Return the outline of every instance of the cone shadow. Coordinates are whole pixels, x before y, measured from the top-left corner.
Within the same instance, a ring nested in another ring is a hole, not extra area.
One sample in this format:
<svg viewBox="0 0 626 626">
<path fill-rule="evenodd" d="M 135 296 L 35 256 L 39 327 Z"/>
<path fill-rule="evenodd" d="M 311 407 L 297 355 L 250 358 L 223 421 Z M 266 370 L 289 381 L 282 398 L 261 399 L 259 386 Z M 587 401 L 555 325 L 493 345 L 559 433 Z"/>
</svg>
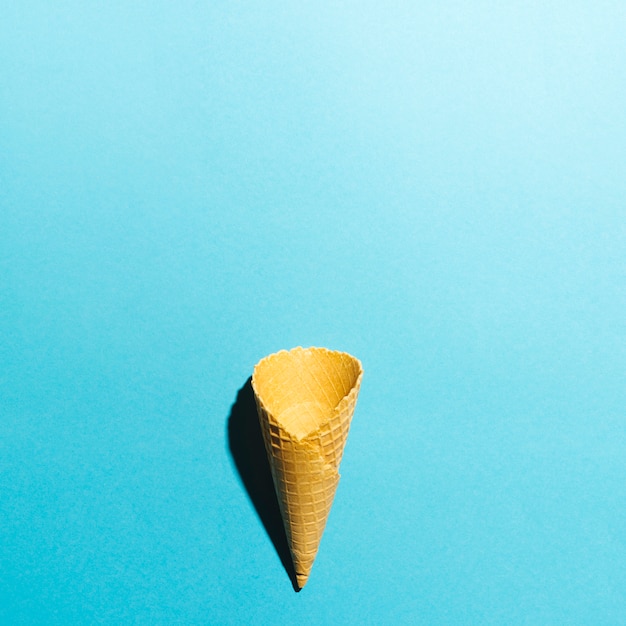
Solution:
<svg viewBox="0 0 626 626">
<path fill-rule="evenodd" d="M 235 402 L 232 407 L 227 423 L 229 449 L 243 485 L 278 555 L 295 591 L 300 591 L 296 578 L 293 564 L 265 449 L 250 377 L 238 392 Z"/>
</svg>

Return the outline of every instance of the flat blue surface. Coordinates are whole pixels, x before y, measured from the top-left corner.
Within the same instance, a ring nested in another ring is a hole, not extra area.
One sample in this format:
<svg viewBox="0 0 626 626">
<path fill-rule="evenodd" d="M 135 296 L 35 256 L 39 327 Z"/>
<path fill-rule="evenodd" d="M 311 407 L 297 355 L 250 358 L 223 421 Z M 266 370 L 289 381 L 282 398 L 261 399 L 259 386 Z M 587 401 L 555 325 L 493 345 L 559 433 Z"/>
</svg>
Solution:
<svg viewBox="0 0 626 626">
<path fill-rule="evenodd" d="M 626 10 L 623 2 L 344 2 L 69 2 L 4 2 L 0 20 L 0 622 L 10 624 L 620 624 L 626 619 Z M 365 373 L 335 502 L 309 584 L 296 595 L 238 474 L 228 448 L 227 421 L 238 392 L 261 356 L 298 345 L 320 345 L 351 352 L 362 360 Z"/>
</svg>

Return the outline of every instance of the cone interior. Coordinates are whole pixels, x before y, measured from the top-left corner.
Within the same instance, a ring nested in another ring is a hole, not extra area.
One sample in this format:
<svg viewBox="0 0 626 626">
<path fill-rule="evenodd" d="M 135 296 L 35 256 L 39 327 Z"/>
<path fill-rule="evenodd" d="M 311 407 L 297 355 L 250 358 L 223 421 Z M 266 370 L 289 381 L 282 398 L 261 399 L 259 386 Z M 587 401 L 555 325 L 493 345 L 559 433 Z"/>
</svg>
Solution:
<svg viewBox="0 0 626 626">
<path fill-rule="evenodd" d="M 254 378 L 254 387 L 261 398 L 264 406 L 273 416 L 279 426 L 297 440 L 301 440 L 317 430 L 332 418 L 336 408 L 355 386 L 361 372 L 360 362 L 349 354 L 316 348 L 303 349 L 298 348 L 288 352 L 284 351 L 275 354 L 259 363 L 255 369 Z"/>
</svg>

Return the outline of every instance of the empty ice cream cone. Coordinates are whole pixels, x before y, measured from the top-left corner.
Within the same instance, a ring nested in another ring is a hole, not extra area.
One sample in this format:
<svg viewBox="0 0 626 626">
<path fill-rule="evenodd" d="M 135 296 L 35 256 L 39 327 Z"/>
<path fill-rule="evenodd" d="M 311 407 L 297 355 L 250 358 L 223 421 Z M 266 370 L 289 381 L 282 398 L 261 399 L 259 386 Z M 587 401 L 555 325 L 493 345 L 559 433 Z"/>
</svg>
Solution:
<svg viewBox="0 0 626 626">
<path fill-rule="evenodd" d="M 305 349 L 299 347 L 288 351 L 283 350 L 261 360 L 255 367 L 252 380 L 264 440 L 299 587 L 305 585 L 318 550 L 339 479 L 338 471 L 356 402 L 363 373 L 360 361 L 347 353 L 312 347 Z"/>
</svg>

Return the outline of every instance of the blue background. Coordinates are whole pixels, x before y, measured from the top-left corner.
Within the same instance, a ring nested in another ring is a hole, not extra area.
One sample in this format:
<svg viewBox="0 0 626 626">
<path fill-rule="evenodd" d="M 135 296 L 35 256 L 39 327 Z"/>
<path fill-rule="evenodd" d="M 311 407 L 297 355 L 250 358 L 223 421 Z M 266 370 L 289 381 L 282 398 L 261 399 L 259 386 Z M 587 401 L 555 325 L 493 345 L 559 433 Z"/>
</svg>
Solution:
<svg viewBox="0 0 626 626">
<path fill-rule="evenodd" d="M 7 623 L 401 624 L 406 623 L 626 624 L 626 325 L 626 10 L 623 2 L 198 2 L 68 2 L 4 2 L 0 20 L 0 618 Z M 240 479 L 228 449 L 227 420 L 238 392 L 261 356 L 298 345 L 321 345 L 350 352 L 362 359 L 365 375 L 333 509 L 308 586 L 296 595 Z"/>
</svg>

